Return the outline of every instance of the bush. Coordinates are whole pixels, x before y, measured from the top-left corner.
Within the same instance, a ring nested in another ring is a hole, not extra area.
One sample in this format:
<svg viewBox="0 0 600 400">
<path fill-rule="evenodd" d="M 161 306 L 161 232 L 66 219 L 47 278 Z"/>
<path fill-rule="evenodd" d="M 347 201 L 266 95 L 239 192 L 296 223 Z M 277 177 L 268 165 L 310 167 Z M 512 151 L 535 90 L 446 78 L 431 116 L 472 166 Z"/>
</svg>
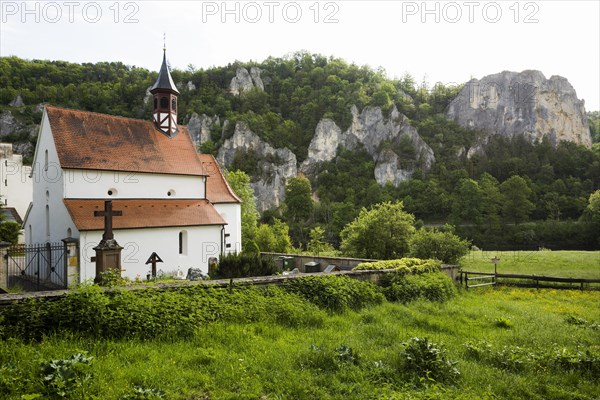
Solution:
<svg viewBox="0 0 600 400">
<path fill-rule="evenodd" d="M 456 296 L 457 292 L 456 286 L 448 276 L 441 272 L 435 272 L 418 275 L 408 275 L 393 273 L 387 275 L 382 279 L 381 283 L 385 297 L 390 301 L 396 301 L 406 303 L 421 298 L 432 301 L 444 302 Z"/>
<path fill-rule="evenodd" d="M 403 343 L 404 349 L 400 356 L 400 370 L 412 378 L 413 382 L 418 385 L 423 385 L 431 382 L 448 383 L 455 383 L 461 375 L 455 366 L 457 362 L 448 359 L 445 350 L 441 345 L 431 342 L 426 338 L 413 337 L 407 342 Z"/>
<path fill-rule="evenodd" d="M 377 270 L 394 269 L 397 273 L 406 274 L 419 274 L 440 271 L 441 265 L 439 261 L 430 259 L 408 258 L 403 258 L 396 260 L 387 260 L 381 261 L 360 263 L 352 270 Z"/>
<path fill-rule="evenodd" d="M 273 275 L 278 272 L 281 272 L 274 259 L 268 257 L 262 258 L 259 254 L 253 253 L 231 253 L 221 257 L 218 266 L 214 270 L 212 278 L 222 278 L 226 279 L 233 278 Z"/>
<path fill-rule="evenodd" d="M 297 294 L 319 307 L 324 308 L 332 312 L 343 312 L 349 309 L 355 310 L 359 310 L 369 305 L 381 304 L 385 299 L 379 287 L 372 283 L 358 281 L 348 277 L 338 276 L 310 276 L 284 282 L 283 289 L 290 293 Z"/>
<path fill-rule="evenodd" d="M 421 228 L 412 236 L 409 242 L 410 254 L 412 257 L 425 258 L 433 258 L 449 264 L 456 264 L 460 258 L 468 253 L 470 243 L 462 239 L 450 231 L 446 231 L 430 230 L 425 228 Z"/>
</svg>

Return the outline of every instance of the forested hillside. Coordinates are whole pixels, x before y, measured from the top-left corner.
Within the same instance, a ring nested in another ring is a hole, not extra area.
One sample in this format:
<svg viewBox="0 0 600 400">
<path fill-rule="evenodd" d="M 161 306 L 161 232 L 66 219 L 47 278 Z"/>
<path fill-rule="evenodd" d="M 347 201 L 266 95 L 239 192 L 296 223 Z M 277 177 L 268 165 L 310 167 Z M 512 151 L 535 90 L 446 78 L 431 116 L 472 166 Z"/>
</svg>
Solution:
<svg viewBox="0 0 600 400">
<path fill-rule="evenodd" d="M 185 71 L 174 69 L 172 75 L 181 92 L 178 117 L 185 124 L 194 114 L 220 117 L 211 127 L 210 136 L 200 147 L 203 151 L 215 153 L 233 135 L 237 122 L 244 121 L 253 132 L 275 148 L 287 148 L 294 153 L 299 165 L 307 158 L 316 127 L 323 118 L 330 118 L 344 132 L 352 123 L 351 108 L 379 107 L 387 117 L 395 109 L 405 117 L 435 154 L 435 161 L 431 168 L 414 170 L 411 178 L 397 185 L 379 185 L 374 178 L 375 161 L 360 145 L 348 151 L 341 148 L 334 159 L 321 163 L 315 173 L 308 176 L 315 201 L 308 212 L 300 216 L 285 203 L 263 214 L 263 220 L 281 219 L 290 225 L 290 232 L 296 245 L 306 245 L 310 229 L 320 225 L 324 230 L 326 240 L 337 246 L 341 229 L 358 215 L 361 208 L 385 201 L 403 200 L 405 209 L 425 223 L 453 223 L 463 235 L 484 246 L 539 245 L 571 247 L 598 247 L 598 238 L 577 226 L 592 192 L 600 187 L 600 115 L 598 111 L 588 113 L 590 130 L 594 143 L 592 149 L 565 141 L 553 146 L 548 140 L 532 143 L 519 136 L 510 139 L 494 135 L 483 141 L 484 133 L 464 128 L 446 118 L 444 112 L 462 87 L 438 85 L 426 87 L 408 75 L 396 80 L 387 79 L 384 71 L 350 64 L 340 59 L 298 52 L 283 58 L 270 58 L 262 62 L 236 63 L 199 71 L 190 65 Z M 58 61 L 23 60 L 15 57 L 0 58 L 0 140 L 21 143 L 16 147 L 31 157 L 32 145 L 36 140 L 33 125 L 39 123 L 41 115 L 40 103 L 138 118 L 151 118 L 146 91 L 156 78 L 157 72 L 116 63 L 77 64 Z M 239 68 L 259 68 L 263 86 L 232 94 L 230 86 Z M 413 159 L 415 150 L 411 142 L 382 143 L 380 151 L 389 146 L 401 157 Z M 257 164 L 249 157 L 233 166 L 253 175 Z M 522 203 L 506 205 L 513 192 L 525 194 Z M 470 155 L 465 151 L 480 143 L 483 150 Z"/>
</svg>

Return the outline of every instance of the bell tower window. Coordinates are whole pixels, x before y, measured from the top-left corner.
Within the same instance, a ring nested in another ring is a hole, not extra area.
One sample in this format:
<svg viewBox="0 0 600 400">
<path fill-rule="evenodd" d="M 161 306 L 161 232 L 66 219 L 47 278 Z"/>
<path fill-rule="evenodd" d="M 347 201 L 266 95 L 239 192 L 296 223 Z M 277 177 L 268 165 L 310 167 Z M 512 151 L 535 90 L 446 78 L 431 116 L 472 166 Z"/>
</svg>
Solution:
<svg viewBox="0 0 600 400">
<path fill-rule="evenodd" d="M 164 109 L 168 108 L 168 98 L 166 97 L 161 97 L 160 102 L 160 107 Z"/>
<path fill-rule="evenodd" d="M 154 108 L 156 111 L 158 104 L 158 100 L 155 96 L 154 101 Z"/>
<path fill-rule="evenodd" d="M 177 111 L 177 103 L 176 98 L 172 98 L 171 105 L 172 111 L 175 112 Z"/>
</svg>

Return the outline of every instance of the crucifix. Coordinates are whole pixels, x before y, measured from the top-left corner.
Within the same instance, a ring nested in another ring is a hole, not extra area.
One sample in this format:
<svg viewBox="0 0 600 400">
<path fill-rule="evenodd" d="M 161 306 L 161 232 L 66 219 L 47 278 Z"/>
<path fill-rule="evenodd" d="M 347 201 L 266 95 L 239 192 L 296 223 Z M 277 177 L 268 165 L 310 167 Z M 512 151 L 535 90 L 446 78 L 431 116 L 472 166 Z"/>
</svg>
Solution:
<svg viewBox="0 0 600 400">
<path fill-rule="evenodd" d="M 152 278 L 156 278 L 157 273 L 156 270 L 157 265 L 155 265 L 159 262 L 162 263 L 163 261 L 158 255 L 156 252 L 153 252 L 145 264 L 151 264 L 152 266 L 151 274 Z M 150 275 L 149 273 L 148 280 L 150 280 Z"/>
<path fill-rule="evenodd" d="M 104 216 L 104 231 L 102 239 L 105 241 L 114 239 L 112 228 L 112 216 L 122 216 L 122 211 L 118 210 L 113 211 L 112 206 L 112 202 L 113 201 L 109 200 L 105 202 L 104 211 L 94 211 L 94 216 L 97 217 Z"/>
</svg>

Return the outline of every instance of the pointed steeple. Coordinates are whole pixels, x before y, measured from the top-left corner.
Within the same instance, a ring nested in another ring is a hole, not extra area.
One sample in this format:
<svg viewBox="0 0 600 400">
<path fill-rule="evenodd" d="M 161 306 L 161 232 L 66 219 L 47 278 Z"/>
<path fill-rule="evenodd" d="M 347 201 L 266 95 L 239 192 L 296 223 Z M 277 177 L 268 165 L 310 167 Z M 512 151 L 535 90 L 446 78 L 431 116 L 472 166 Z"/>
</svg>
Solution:
<svg viewBox="0 0 600 400">
<path fill-rule="evenodd" d="M 153 122 L 158 129 L 169 136 L 173 136 L 178 132 L 177 123 L 177 97 L 179 93 L 173 81 L 168 68 L 166 57 L 166 49 L 163 49 L 163 62 L 156 81 L 149 91 L 153 96 Z"/>
<path fill-rule="evenodd" d="M 161 90 L 169 90 L 179 95 L 179 92 L 176 87 L 173 81 L 170 73 L 168 68 L 166 56 L 166 49 L 164 49 L 162 65 L 157 79 L 153 85 L 150 90 L 151 93 L 156 90 L 160 89 Z"/>
</svg>

